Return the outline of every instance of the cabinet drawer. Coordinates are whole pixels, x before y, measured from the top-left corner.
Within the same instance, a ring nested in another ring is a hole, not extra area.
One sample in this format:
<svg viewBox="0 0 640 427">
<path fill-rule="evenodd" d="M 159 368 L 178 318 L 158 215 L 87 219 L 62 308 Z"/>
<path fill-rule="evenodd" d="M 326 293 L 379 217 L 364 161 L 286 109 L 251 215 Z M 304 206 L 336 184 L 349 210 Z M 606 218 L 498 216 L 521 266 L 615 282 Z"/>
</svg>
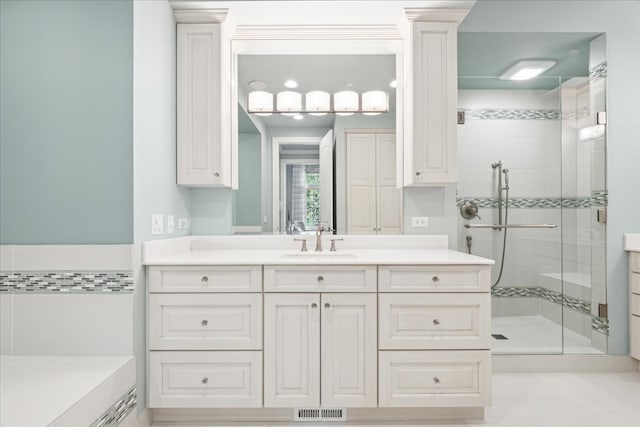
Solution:
<svg viewBox="0 0 640 427">
<path fill-rule="evenodd" d="M 488 292 L 490 288 L 490 268 L 486 267 L 416 266 L 380 266 L 378 276 L 380 292 Z"/>
<path fill-rule="evenodd" d="M 260 292 L 262 288 L 262 266 L 206 267 L 162 267 L 150 267 L 148 274 L 149 292 L 196 292 L 200 293 L 213 292 Z"/>
<path fill-rule="evenodd" d="M 396 294 L 379 294 L 379 349 L 490 349 L 490 294 L 465 294 L 445 293 L 441 294 L 400 293 Z"/>
<path fill-rule="evenodd" d="M 154 350 L 233 350 L 260 349 L 262 344 L 262 294 L 208 294 L 204 295 L 182 294 L 149 294 L 149 349 Z"/>
<path fill-rule="evenodd" d="M 638 316 L 640 316 L 640 295 L 636 294 L 631 294 L 630 314 Z"/>
<path fill-rule="evenodd" d="M 636 359 L 640 359 L 640 316 L 630 315 L 630 356 Z"/>
<path fill-rule="evenodd" d="M 630 275 L 630 289 L 631 293 L 640 294 L 640 273 L 631 272 Z"/>
<path fill-rule="evenodd" d="M 197 407 L 202 408 L 225 407 L 262 407 L 262 351 L 232 352 L 163 352 L 151 351 L 149 355 L 149 408 L 186 408 Z"/>
<path fill-rule="evenodd" d="M 632 272 L 636 272 L 640 273 L 640 253 L 638 252 L 631 252 L 629 256 L 629 259 L 630 269 Z"/>
<path fill-rule="evenodd" d="M 491 405 L 490 350 L 477 351 L 379 351 L 379 407 L 440 407 L 463 406 L 469 407 Z"/>
<path fill-rule="evenodd" d="M 320 266 L 308 267 L 286 266 L 264 266 L 264 287 L 266 292 L 376 292 L 376 266 Z"/>
</svg>

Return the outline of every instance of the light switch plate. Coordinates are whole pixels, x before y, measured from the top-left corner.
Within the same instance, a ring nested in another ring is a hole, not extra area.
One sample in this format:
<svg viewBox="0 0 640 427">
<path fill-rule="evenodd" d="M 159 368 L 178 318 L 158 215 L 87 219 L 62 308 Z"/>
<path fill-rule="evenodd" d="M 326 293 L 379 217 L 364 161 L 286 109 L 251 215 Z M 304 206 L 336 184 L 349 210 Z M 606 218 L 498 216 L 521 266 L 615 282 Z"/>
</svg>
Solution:
<svg viewBox="0 0 640 427">
<path fill-rule="evenodd" d="M 187 229 L 189 227 L 190 223 L 189 219 L 185 218 L 179 218 L 178 221 L 178 228 L 181 230 Z"/>
<path fill-rule="evenodd" d="M 173 234 L 175 231 L 175 225 L 174 216 L 172 215 L 167 215 L 167 234 Z"/>
<path fill-rule="evenodd" d="M 152 214 L 151 221 L 151 234 L 154 235 L 158 235 L 163 234 L 163 215 L 161 214 Z"/>
<path fill-rule="evenodd" d="M 414 227 L 428 227 L 429 225 L 429 218 L 427 217 L 412 217 L 411 220 L 411 226 Z"/>
</svg>

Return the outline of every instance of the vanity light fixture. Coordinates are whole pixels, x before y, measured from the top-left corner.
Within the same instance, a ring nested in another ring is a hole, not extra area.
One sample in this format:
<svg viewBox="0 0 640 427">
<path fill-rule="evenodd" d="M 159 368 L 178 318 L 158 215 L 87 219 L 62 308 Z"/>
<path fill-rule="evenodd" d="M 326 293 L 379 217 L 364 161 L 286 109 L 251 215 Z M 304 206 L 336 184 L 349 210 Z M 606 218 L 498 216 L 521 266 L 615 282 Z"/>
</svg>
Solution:
<svg viewBox="0 0 640 427">
<path fill-rule="evenodd" d="M 331 111 L 331 97 L 329 93 L 322 91 L 311 91 L 306 94 L 305 98 L 306 102 L 305 106 L 307 111 L 310 115 L 319 116 L 325 115 Z"/>
<path fill-rule="evenodd" d="M 342 91 L 332 94 L 322 91 L 310 91 L 305 96 L 305 108 L 302 107 L 302 94 L 294 91 L 283 91 L 276 94 L 274 104 L 274 95 L 265 91 L 253 91 L 248 94 L 247 113 L 263 116 L 267 116 L 274 113 L 290 116 L 298 114 L 307 114 L 317 116 L 322 116 L 328 113 L 335 113 L 339 115 L 351 115 L 355 113 L 361 113 L 367 115 L 377 115 L 389 111 L 388 93 L 378 90 L 373 90 L 360 94 L 354 91 Z"/>
<path fill-rule="evenodd" d="M 518 62 L 506 70 L 500 77 L 501 80 L 527 80 L 538 76 L 548 70 L 555 65 L 555 61 L 545 60 L 526 60 Z"/>
<path fill-rule="evenodd" d="M 383 112 L 388 111 L 388 98 L 387 93 L 382 91 L 374 90 L 372 91 L 364 92 L 362 95 L 362 108 L 364 115 L 377 115 Z"/>
<path fill-rule="evenodd" d="M 300 93 L 292 91 L 282 91 L 277 94 L 276 105 L 277 111 L 284 115 L 292 116 L 301 111 L 302 109 L 302 96 Z"/>
<path fill-rule="evenodd" d="M 334 101 L 334 109 L 337 115 L 346 116 L 353 114 L 359 110 L 359 96 L 357 92 L 351 91 L 341 91 L 337 92 L 333 95 Z"/>
<path fill-rule="evenodd" d="M 270 116 L 273 111 L 273 94 L 265 91 L 254 91 L 249 93 L 248 98 L 248 107 L 251 111 L 257 115 L 264 116 Z"/>
</svg>

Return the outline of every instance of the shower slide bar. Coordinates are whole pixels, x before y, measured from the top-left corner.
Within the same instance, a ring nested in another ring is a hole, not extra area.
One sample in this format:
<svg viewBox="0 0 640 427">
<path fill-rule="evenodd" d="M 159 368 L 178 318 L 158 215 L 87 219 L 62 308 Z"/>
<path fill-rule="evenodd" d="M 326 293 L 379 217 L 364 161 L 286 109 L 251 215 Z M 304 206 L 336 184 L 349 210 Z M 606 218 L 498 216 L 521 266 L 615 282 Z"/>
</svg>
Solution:
<svg viewBox="0 0 640 427">
<path fill-rule="evenodd" d="M 490 228 L 495 229 L 528 228 L 555 228 L 558 226 L 555 224 L 497 224 L 464 224 L 464 227 L 468 229 L 471 228 Z"/>
</svg>

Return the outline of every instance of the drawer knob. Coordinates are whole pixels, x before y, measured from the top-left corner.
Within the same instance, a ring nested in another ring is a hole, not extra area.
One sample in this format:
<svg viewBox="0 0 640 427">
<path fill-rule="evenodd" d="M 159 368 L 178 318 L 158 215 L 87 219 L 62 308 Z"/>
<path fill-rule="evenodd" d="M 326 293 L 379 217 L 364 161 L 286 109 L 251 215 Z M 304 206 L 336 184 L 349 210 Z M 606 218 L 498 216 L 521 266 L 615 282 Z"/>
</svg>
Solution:
<svg viewBox="0 0 640 427">
<path fill-rule="evenodd" d="M 201 325 L 203 326 L 207 326 L 208 324 L 208 320 L 204 319 L 206 320 L 202 320 Z"/>
<path fill-rule="evenodd" d="M 208 282 L 209 278 L 208 280 L 208 276 L 203 276 L 201 279 L 202 282 Z"/>
<path fill-rule="evenodd" d="M 434 377 L 433 380 L 435 384 L 440 384 L 440 379 L 438 377 Z"/>
<path fill-rule="evenodd" d="M 440 321 L 438 319 L 434 319 L 433 322 L 434 325 L 440 325 Z"/>
<path fill-rule="evenodd" d="M 311 308 L 313 309 L 317 308 L 317 304 L 315 302 L 311 304 Z"/>
<path fill-rule="evenodd" d="M 432 279 L 433 282 L 436 283 L 440 281 L 439 277 L 437 276 L 433 276 Z"/>
<path fill-rule="evenodd" d="M 415 174 L 416 178 L 417 177 L 421 176 L 421 172 L 419 171 L 418 170 Z"/>
<path fill-rule="evenodd" d="M 220 175 L 218 172 L 215 172 L 214 175 L 214 177 L 218 178 Z"/>
<path fill-rule="evenodd" d="M 328 302 L 324 304 L 325 309 L 326 308 L 330 308 L 331 307 L 330 302 L 329 304 Z"/>
<path fill-rule="evenodd" d="M 207 377 L 204 377 L 202 380 L 202 384 L 204 385 L 208 384 L 208 380 L 209 381 Z"/>
<path fill-rule="evenodd" d="M 323 276 L 318 276 L 317 281 L 319 282 L 323 282 L 324 280 Z"/>
</svg>

